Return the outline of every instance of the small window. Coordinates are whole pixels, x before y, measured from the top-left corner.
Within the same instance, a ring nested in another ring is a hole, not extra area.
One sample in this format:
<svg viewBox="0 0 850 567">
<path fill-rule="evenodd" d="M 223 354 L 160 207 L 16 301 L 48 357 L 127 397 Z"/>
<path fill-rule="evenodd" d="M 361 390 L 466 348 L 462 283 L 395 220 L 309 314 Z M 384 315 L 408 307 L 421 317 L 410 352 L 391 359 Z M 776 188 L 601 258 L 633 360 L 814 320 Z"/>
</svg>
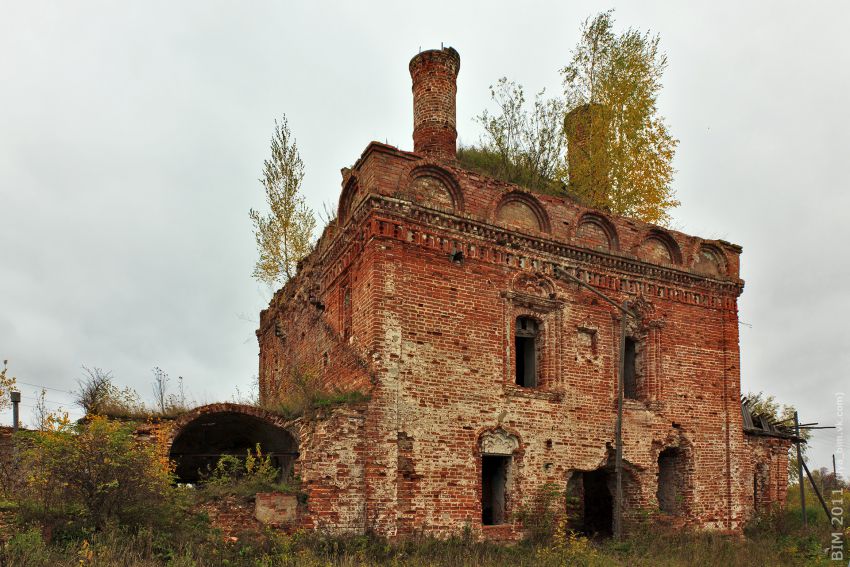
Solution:
<svg viewBox="0 0 850 567">
<path fill-rule="evenodd" d="M 631 337 L 626 337 L 625 342 L 624 386 L 623 396 L 627 399 L 637 399 L 636 355 L 637 355 L 636 341 Z"/>
<path fill-rule="evenodd" d="M 519 317 L 516 322 L 515 340 L 516 372 L 516 384 L 522 387 L 536 387 L 538 383 L 538 368 L 537 353 L 538 325 L 533 319 L 526 317 Z"/>
</svg>

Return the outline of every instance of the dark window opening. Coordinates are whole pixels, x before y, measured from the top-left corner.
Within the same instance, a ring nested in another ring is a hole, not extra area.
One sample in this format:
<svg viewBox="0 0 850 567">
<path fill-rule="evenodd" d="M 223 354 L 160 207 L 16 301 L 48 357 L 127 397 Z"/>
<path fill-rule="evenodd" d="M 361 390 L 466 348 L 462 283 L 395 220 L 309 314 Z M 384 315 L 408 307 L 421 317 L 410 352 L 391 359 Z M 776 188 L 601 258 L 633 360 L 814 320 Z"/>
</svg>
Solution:
<svg viewBox="0 0 850 567">
<path fill-rule="evenodd" d="M 538 327 L 536 322 L 532 319 L 525 317 L 519 317 L 516 322 L 515 343 L 516 371 L 516 384 L 522 387 L 536 387 L 538 382 L 537 377 L 537 347 Z"/>
<path fill-rule="evenodd" d="M 623 394 L 626 399 L 637 399 L 636 355 L 636 341 L 631 337 L 626 337 L 625 342 L 625 346 Z"/>
<path fill-rule="evenodd" d="M 679 514 L 681 507 L 684 472 L 682 453 L 674 447 L 662 450 L 658 458 L 658 485 L 657 496 L 659 508 L 662 512 L 673 514 Z"/>
<path fill-rule="evenodd" d="M 506 486 L 511 456 L 496 456 L 484 455 L 482 459 L 482 525 L 494 525 L 506 523 Z"/>
</svg>

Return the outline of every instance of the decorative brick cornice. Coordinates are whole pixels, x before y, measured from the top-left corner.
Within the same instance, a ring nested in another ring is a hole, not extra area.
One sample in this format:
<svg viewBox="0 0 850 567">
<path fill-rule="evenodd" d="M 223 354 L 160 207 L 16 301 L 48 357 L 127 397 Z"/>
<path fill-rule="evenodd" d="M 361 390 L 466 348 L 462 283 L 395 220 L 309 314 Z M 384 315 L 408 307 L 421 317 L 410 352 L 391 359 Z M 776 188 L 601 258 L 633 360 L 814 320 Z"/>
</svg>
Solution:
<svg viewBox="0 0 850 567">
<path fill-rule="evenodd" d="M 556 266 L 572 270 L 575 276 L 597 288 L 721 309 L 735 309 L 737 296 L 743 291 L 743 281 L 713 279 L 672 267 L 650 264 L 624 254 L 593 250 L 550 239 L 524 234 L 480 221 L 453 215 L 387 196 L 371 194 L 363 200 L 352 214 L 349 222 L 317 259 L 316 266 L 321 266 L 320 280 L 326 289 L 347 267 L 370 238 L 389 238 L 450 253 L 459 250 L 468 258 L 551 274 Z"/>
</svg>

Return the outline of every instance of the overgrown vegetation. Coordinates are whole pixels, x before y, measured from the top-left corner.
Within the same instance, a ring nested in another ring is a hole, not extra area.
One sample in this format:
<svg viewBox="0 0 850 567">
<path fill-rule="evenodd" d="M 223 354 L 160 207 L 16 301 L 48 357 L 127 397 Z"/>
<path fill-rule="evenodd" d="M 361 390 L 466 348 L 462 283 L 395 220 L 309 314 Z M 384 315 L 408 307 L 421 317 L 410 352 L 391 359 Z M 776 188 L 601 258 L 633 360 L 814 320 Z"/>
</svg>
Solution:
<svg viewBox="0 0 850 567">
<path fill-rule="evenodd" d="M 763 392 L 754 393 L 750 392 L 746 395 L 748 405 L 755 415 L 761 415 L 768 418 L 772 422 L 788 426 L 793 424 L 793 419 L 797 409 L 791 404 L 780 404 L 773 395 L 767 395 Z M 797 457 L 796 448 L 792 448 L 789 453 L 788 470 L 789 483 L 797 483 L 799 474 L 799 463 Z M 811 438 L 811 430 L 804 429 L 799 432 L 801 438 L 807 441 Z M 801 443 L 801 454 L 805 461 L 808 443 Z"/>
<path fill-rule="evenodd" d="M 674 172 L 672 162 L 678 142 L 669 132 L 656 104 L 667 59 L 659 49 L 659 36 L 630 29 L 618 34 L 614 32 L 613 11 L 607 11 L 583 22 L 581 37 L 568 64 L 561 70 L 564 87 L 563 97 L 546 98 L 541 90 L 528 109 L 523 86 L 502 77 L 490 90 L 495 112 L 485 111 L 475 119 L 485 128 L 478 144 L 459 148 L 458 159 L 461 165 L 541 192 L 567 194 L 590 206 L 662 225 L 670 224 L 669 211 L 678 205 L 671 185 Z M 568 148 L 567 139 L 583 141 Z"/>
<path fill-rule="evenodd" d="M 273 465 L 271 456 L 263 453 L 258 443 L 255 450 L 248 450 L 244 459 L 234 455 L 224 455 L 220 457 L 215 467 L 204 475 L 197 492 L 201 500 L 212 500 L 228 496 L 235 496 L 241 499 L 250 500 L 259 492 L 281 492 L 289 494 L 299 494 L 299 483 L 297 478 L 280 479 L 281 471 Z"/>
<path fill-rule="evenodd" d="M 188 400 L 184 391 L 182 377 L 178 377 L 178 389 L 176 393 L 170 393 L 169 388 L 170 379 L 167 373 L 158 367 L 153 368 L 153 391 L 155 399 L 153 406 L 149 407 L 143 402 L 138 392 L 129 387 L 120 388 L 115 384 L 112 372 L 96 367 L 83 366 L 83 376 L 77 380 L 78 387 L 75 393 L 75 403 L 85 411 L 86 415 L 100 415 L 129 420 L 146 420 L 152 418 L 173 418 L 189 410 L 193 404 Z"/>
<path fill-rule="evenodd" d="M 112 523 L 132 528 L 153 525 L 174 512 L 171 506 L 178 504 L 172 486 L 171 465 L 167 459 L 159 456 L 153 446 L 141 444 L 134 439 L 131 425 L 95 416 L 82 423 L 72 423 L 65 416 L 50 420 L 46 431 L 22 433 L 22 447 L 19 453 L 21 479 L 16 495 L 22 516 L 54 531 L 81 533 L 89 529 L 100 530 Z"/>
<path fill-rule="evenodd" d="M 0 549 L 0 564 L 18 567 L 114 566 L 161 567 L 244 565 L 249 566 L 297 566 L 302 567 L 349 566 L 473 567 L 494 566 L 541 567 L 584 566 L 681 567 L 695 565 L 709 567 L 796 566 L 825 567 L 842 563 L 831 562 L 825 552 L 828 536 L 824 522 L 810 515 L 813 524 L 807 529 L 801 528 L 799 511 L 790 500 L 789 509 L 762 515 L 748 527 L 743 538 L 707 532 L 669 532 L 650 525 L 620 541 L 594 541 L 569 531 L 560 522 L 548 542 L 535 544 L 528 541 L 512 545 L 498 545 L 475 541 L 470 530 L 444 541 L 421 537 L 395 543 L 371 536 L 330 537 L 300 532 L 290 535 L 274 532 L 245 531 L 233 539 L 223 537 L 201 521 L 191 523 L 178 534 L 160 532 L 146 528 L 133 531 L 114 527 L 82 536 L 46 543 L 39 529 L 23 527 Z M 850 499 L 845 494 L 845 503 L 850 506 Z"/>
<path fill-rule="evenodd" d="M 527 109 L 523 86 L 502 77 L 495 86 L 490 86 L 491 98 L 497 109 L 495 114 L 485 110 L 475 120 L 482 125 L 485 134 L 477 146 L 460 146 L 457 157 L 460 164 L 470 169 L 541 192 L 555 194 L 564 193 L 564 183 L 558 179 L 566 141 L 563 130 L 564 102 L 557 98 L 545 98 L 545 91 L 540 91 L 535 97 L 530 110 Z"/>
<path fill-rule="evenodd" d="M 369 395 L 357 390 L 341 390 L 335 389 L 330 392 L 324 389 L 312 373 L 301 369 L 295 369 L 290 372 L 286 387 L 282 391 L 279 398 L 268 403 L 266 408 L 290 419 L 306 415 L 311 415 L 320 410 L 348 404 L 357 404 L 369 400 Z"/>
<path fill-rule="evenodd" d="M 551 541 L 560 527 L 562 533 L 565 528 L 560 522 L 564 520 L 562 512 L 565 508 L 566 493 L 556 483 L 546 483 L 537 490 L 529 503 L 521 507 L 516 515 L 516 519 L 522 524 L 530 541 L 538 543 Z"/>
<path fill-rule="evenodd" d="M 8 360 L 3 360 L 3 365 L 1 370 L 0 368 L 0 409 L 3 409 L 11 405 L 9 393 L 10 392 L 15 389 L 16 379 L 15 377 L 7 375 L 8 371 Z"/>
<path fill-rule="evenodd" d="M 259 255 L 253 274 L 255 278 L 270 285 L 282 284 L 295 275 L 298 262 L 313 249 L 312 239 L 317 220 L 300 191 L 304 176 L 304 167 L 296 142 L 289 129 L 287 120 L 284 115 L 280 122 L 275 121 L 275 128 L 271 143 L 271 157 L 265 161 L 260 181 L 264 189 L 268 212 L 264 214 L 254 209 L 248 212 L 254 226 L 254 233 Z"/>
</svg>

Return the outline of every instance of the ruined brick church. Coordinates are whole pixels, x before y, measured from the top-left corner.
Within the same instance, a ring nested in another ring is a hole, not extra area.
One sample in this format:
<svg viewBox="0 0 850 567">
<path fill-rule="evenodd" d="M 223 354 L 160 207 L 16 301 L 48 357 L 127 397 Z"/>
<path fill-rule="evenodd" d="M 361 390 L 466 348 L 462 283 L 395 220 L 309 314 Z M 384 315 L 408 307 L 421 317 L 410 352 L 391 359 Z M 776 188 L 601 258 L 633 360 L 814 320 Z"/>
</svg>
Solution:
<svg viewBox="0 0 850 567">
<path fill-rule="evenodd" d="M 258 327 L 261 401 L 271 404 L 310 388 L 325 392 L 360 392 L 365 399 L 312 412 L 287 426 L 296 450 L 287 465 L 300 476 L 305 497 L 303 525 L 336 533 L 374 532 L 392 537 L 422 532 L 442 536 L 470 529 L 480 537 L 515 538 L 523 531 L 518 515 L 546 485 L 564 491 L 563 511 L 572 526 L 590 532 L 611 533 L 622 313 L 592 290 L 629 306 L 623 364 L 622 448 L 624 525 L 648 515 L 673 524 L 736 532 L 757 508 L 785 499 L 788 440 L 752 418 L 741 406 L 737 300 L 744 287 L 739 275 L 740 247 L 721 240 L 704 239 L 588 208 L 567 197 L 542 194 L 462 168 L 456 160 L 456 82 L 461 60 L 453 48 L 420 52 L 410 62 L 413 91 L 413 152 L 372 141 L 352 167 L 344 169 L 337 219 L 328 226 L 296 276 L 275 294 Z M 568 139 L 573 160 L 584 140 Z"/>
</svg>

